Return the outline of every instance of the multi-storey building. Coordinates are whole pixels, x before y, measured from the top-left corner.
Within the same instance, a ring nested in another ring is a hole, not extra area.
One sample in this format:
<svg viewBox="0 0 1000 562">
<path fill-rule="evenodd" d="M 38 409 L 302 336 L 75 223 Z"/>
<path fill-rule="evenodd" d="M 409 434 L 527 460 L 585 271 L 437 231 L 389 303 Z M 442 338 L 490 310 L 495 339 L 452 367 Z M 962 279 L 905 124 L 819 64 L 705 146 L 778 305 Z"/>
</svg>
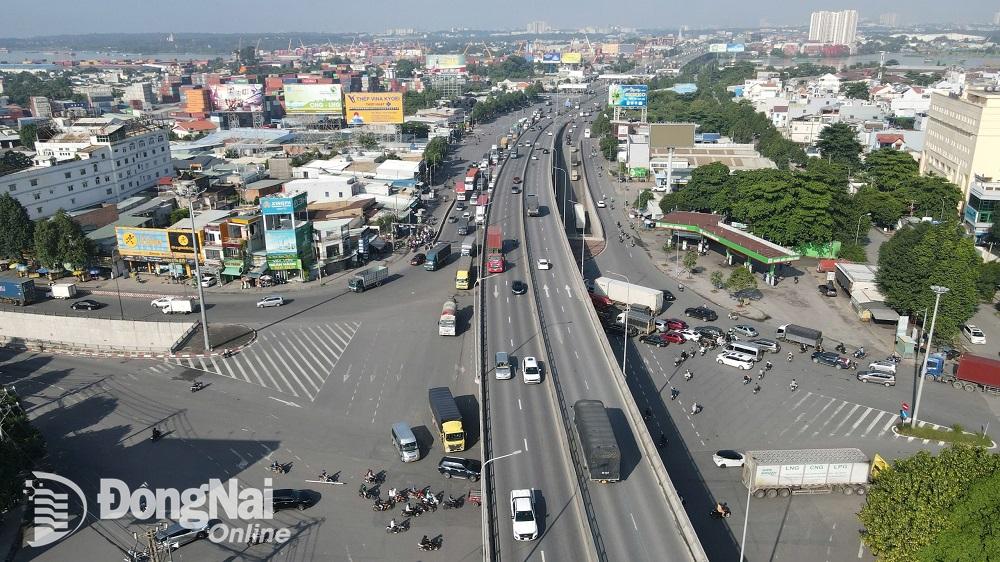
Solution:
<svg viewBox="0 0 1000 562">
<path fill-rule="evenodd" d="M 160 178 L 173 176 L 167 129 L 157 121 L 145 119 L 124 121 L 108 118 L 87 118 L 65 125 L 50 136 L 44 131 L 35 147 L 37 153 L 32 168 L 0 176 L 0 191 L 10 194 L 24 206 L 33 220 L 54 215 L 59 209 L 74 210 L 109 201 L 119 201 L 141 190 L 154 187 Z"/>
<path fill-rule="evenodd" d="M 809 36 L 809 41 L 845 45 L 853 45 L 856 39 L 858 12 L 854 10 L 845 10 L 840 12 L 820 11 L 811 13 Z"/>
<path fill-rule="evenodd" d="M 53 115 L 51 104 L 48 98 L 43 96 L 31 96 L 29 99 L 29 107 L 33 117 L 40 118 L 51 118 Z"/>
<path fill-rule="evenodd" d="M 920 168 L 922 173 L 934 173 L 956 184 L 963 192 L 963 202 L 968 200 L 970 187 L 976 177 L 989 178 L 987 182 L 1000 179 L 1000 160 L 996 156 L 1000 151 L 1000 92 L 968 88 L 961 94 L 932 93 L 928 115 L 927 132 Z"/>
</svg>

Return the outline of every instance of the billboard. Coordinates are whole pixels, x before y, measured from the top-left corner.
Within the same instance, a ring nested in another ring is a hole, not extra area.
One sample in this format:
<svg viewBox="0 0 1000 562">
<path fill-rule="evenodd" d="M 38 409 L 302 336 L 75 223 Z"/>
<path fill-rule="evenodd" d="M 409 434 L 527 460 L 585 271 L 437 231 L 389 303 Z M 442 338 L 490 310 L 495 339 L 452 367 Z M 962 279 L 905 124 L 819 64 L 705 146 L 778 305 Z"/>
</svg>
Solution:
<svg viewBox="0 0 1000 562">
<path fill-rule="evenodd" d="M 740 43 L 736 44 L 726 44 L 726 53 L 741 53 L 745 52 L 745 44 Z"/>
<path fill-rule="evenodd" d="M 727 44 L 723 43 L 713 44 L 709 45 L 709 53 L 725 53 L 727 49 Z"/>
<path fill-rule="evenodd" d="M 464 54 L 438 54 L 436 55 L 426 55 L 425 60 L 425 68 L 429 70 L 432 69 L 458 69 L 466 66 L 466 59 Z"/>
<path fill-rule="evenodd" d="M 398 124 L 403 123 L 403 94 L 399 92 L 387 92 L 371 93 L 361 92 L 353 93 L 345 94 L 346 119 L 348 123 L 353 125 L 366 124 Z"/>
<path fill-rule="evenodd" d="M 121 254 L 163 257 L 171 257 L 171 253 L 167 230 L 161 229 L 135 228 L 129 227 L 115 227 L 118 250 Z"/>
<path fill-rule="evenodd" d="M 295 230 L 290 229 L 288 230 L 265 230 L 265 240 L 266 254 L 270 256 L 277 255 L 282 255 L 297 256 L 297 251 L 296 234 Z"/>
<path fill-rule="evenodd" d="M 614 107 L 629 108 L 640 108 L 647 106 L 648 85 L 635 85 L 613 84 L 609 86 L 608 95 L 608 104 Z"/>
<path fill-rule="evenodd" d="M 689 123 L 666 124 L 660 123 L 650 124 L 649 145 L 651 152 L 657 149 L 685 147 L 692 147 L 694 144 L 694 140 L 696 125 Z"/>
<path fill-rule="evenodd" d="M 216 111 L 223 112 L 262 112 L 264 108 L 264 90 L 263 85 L 255 84 L 218 84 L 210 86 L 210 92 L 211 100 Z"/>
<path fill-rule="evenodd" d="M 582 61 L 582 54 L 578 52 L 562 52 L 560 58 L 561 62 L 564 64 L 580 64 Z"/>
<path fill-rule="evenodd" d="M 306 206 L 306 192 L 301 192 L 290 197 L 282 195 L 267 196 L 260 199 L 260 204 L 262 215 L 291 214 L 297 210 L 304 210 Z"/>
<path fill-rule="evenodd" d="M 194 246 L 190 230 L 167 230 L 167 236 L 171 253 L 181 253 L 194 254 Z"/>
<path fill-rule="evenodd" d="M 560 54 L 557 52 L 548 52 L 544 53 L 541 61 L 544 64 L 559 64 L 561 60 Z"/>
<path fill-rule="evenodd" d="M 285 84 L 284 89 L 285 110 L 289 114 L 332 114 L 341 115 L 343 111 L 342 94 L 342 87 L 338 84 Z"/>
</svg>

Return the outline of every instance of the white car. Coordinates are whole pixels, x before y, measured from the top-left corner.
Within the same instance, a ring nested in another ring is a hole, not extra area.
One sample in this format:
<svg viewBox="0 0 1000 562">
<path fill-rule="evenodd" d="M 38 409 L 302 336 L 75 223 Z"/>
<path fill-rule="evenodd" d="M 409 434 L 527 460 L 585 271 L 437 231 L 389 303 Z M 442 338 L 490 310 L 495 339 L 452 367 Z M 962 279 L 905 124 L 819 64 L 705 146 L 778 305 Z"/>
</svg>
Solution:
<svg viewBox="0 0 1000 562">
<path fill-rule="evenodd" d="M 210 274 L 203 274 L 201 282 L 201 287 L 210 287 L 217 283 L 217 279 L 214 275 Z"/>
<path fill-rule="evenodd" d="M 984 332 L 974 325 L 970 324 L 962 325 L 962 334 L 973 344 L 986 344 L 986 338 Z"/>
<path fill-rule="evenodd" d="M 600 208 L 606 208 L 606 201 L 603 199 L 602 199 L 597 202 L 597 207 Z"/>
<path fill-rule="evenodd" d="M 269 295 L 271 296 L 266 296 L 256 303 L 257 308 L 272 307 L 278 307 L 283 305 L 284 303 L 283 297 L 276 295 Z"/>
<path fill-rule="evenodd" d="M 151 301 L 151 306 L 162 309 L 168 307 L 170 302 L 176 298 L 172 296 L 164 296 Z"/>
<path fill-rule="evenodd" d="M 734 450 L 719 450 L 713 456 L 713 460 L 717 466 L 722 468 L 731 467 L 742 467 L 744 464 L 744 455 Z"/>
<path fill-rule="evenodd" d="M 522 370 L 522 379 L 527 384 L 537 384 L 541 382 L 541 373 L 540 368 L 535 357 L 531 356 L 528 356 L 523 359 Z"/>
<path fill-rule="evenodd" d="M 467 219 L 471 218 L 471 212 L 467 211 L 466 211 L 462 213 L 462 218 Z"/>
<path fill-rule="evenodd" d="M 537 261 L 537 268 L 540 270 L 548 270 L 552 268 L 551 262 L 545 258 L 539 258 Z"/>
<path fill-rule="evenodd" d="M 513 533 L 514 539 L 518 541 L 528 541 L 535 540 L 538 535 L 538 527 L 535 514 L 532 489 L 511 490 L 510 502 Z"/>
<path fill-rule="evenodd" d="M 531 159 L 534 160 L 538 160 L 538 156 L 536 155 L 532 155 Z"/>
<path fill-rule="evenodd" d="M 735 354 L 730 352 L 719 353 L 716 359 L 717 363 L 735 367 L 742 370 L 749 370 L 753 367 L 754 362 L 739 354 Z"/>
<path fill-rule="evenodd" d="M 547 134 L 549 136 L 553 136 L 553 132 L 552 131 L 548 131 Z"/>
<path fill-rule="evenodd" d="M 688 341 L 696 341 L 698 340 L 703 336 L 699 333 L 692 329 L 688 328 L 677 331 L 677 333 L 683 337 Z"/>
</svg>

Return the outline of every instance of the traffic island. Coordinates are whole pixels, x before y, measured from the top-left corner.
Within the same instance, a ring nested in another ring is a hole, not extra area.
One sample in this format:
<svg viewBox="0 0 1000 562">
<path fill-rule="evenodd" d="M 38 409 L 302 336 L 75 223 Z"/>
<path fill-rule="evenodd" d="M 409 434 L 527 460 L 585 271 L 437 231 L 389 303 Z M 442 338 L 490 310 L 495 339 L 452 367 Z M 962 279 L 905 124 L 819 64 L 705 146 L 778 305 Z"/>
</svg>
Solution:
<svg viewBox="0 0 1000 562">
<path fill-rule="evenodd" d="M 257 335 L 256 331 L 244 325 L 226 324 L 210 324 L 209 336 L 211 351 L 205 350 L 204 339 L 204 334 L 201 323 L 197 323 L 176 345 L 169 357 L 205 357 L 236 353 L 250 345 L 256 340 Z"/>
<path fill-rule="evenodd" d="M 956 424 L 950 428 L 924 422 L 920 422 L 918 426 L 914 427 L 909 423 L 900 423 L 894 426 L 893 432 L 901 436 L 910 437 L 944 443 L 961 444 L 991 449 L 996 447 L 996 443 L 984 434 L 965 432 L 961 425 Z"/>
</svg>

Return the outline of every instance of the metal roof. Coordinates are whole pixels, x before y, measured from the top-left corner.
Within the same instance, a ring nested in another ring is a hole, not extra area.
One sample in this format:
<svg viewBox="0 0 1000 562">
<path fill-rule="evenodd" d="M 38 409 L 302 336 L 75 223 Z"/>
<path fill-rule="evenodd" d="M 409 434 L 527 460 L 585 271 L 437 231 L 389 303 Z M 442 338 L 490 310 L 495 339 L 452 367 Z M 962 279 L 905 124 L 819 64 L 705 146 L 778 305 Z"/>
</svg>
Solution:
<svg viewBox="0 0 1000 562">
<path fill-rule="evenodd" d="M 818 463 L 847 462 L 866 462 L 869 458 L 858 448 L 839 448 L 837 449 L 811 449 L 777 450 L 747 451 L 746 456 L 754 458 L 760 464 L 795 464 Z"/>
</svg>

